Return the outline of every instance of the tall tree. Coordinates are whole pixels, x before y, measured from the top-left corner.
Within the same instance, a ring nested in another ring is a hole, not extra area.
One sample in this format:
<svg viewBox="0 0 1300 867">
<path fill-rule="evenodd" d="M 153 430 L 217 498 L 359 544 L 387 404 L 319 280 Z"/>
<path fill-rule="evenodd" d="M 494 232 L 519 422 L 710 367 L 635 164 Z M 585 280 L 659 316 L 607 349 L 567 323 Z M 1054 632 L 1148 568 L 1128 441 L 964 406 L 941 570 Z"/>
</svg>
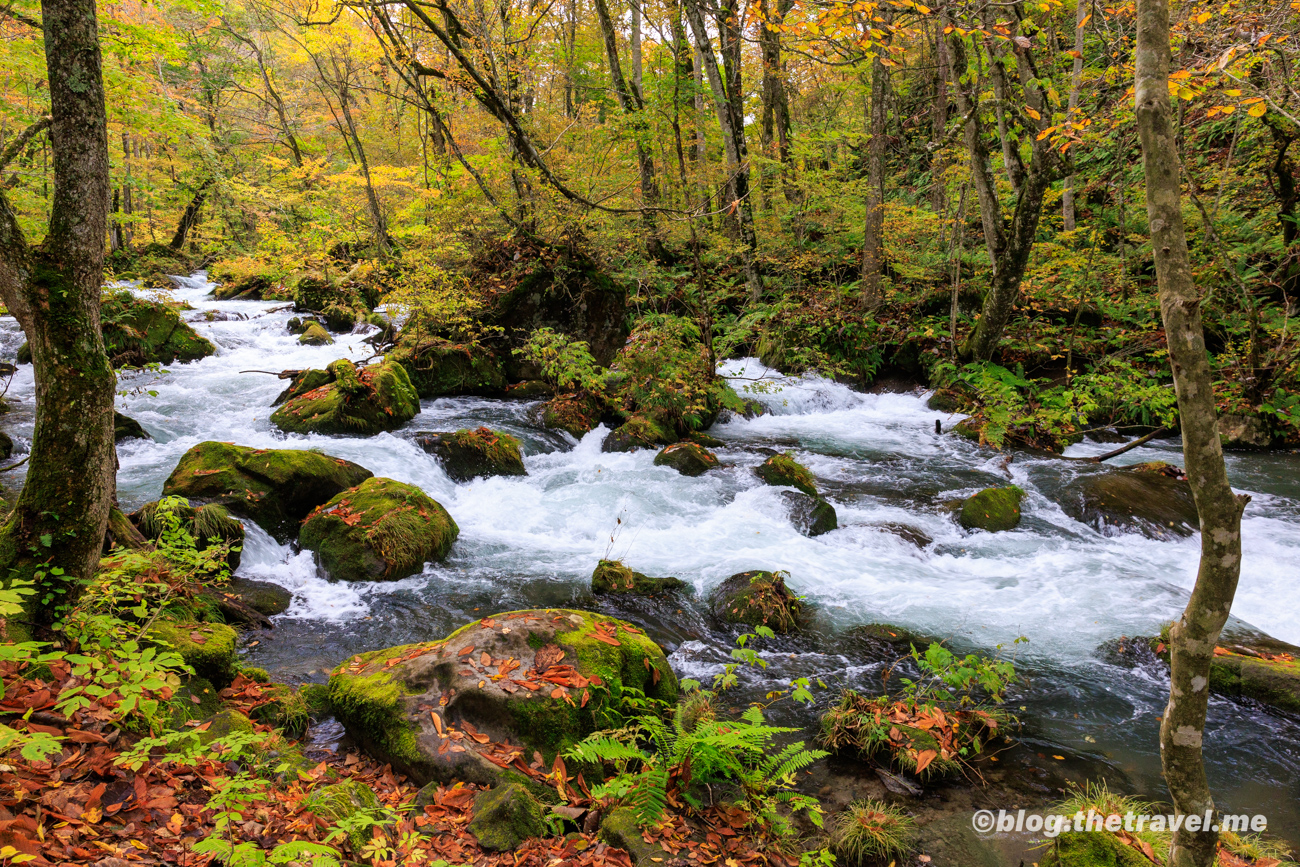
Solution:
<svg viewBox="0 0 1300 867">
<path fill-rule="evenodd" d="M 17 577 L 34 579 L 39 593 L 29 598 L 28 623 L 10 630 L 11 637 L 27 628 L 48 626 L 60 604 L 72 601 L 96 568 L 115 491 L 115 455 L 113 433 L 114 374 L 106 356 L 100 328 L 100 304 L 109 199 L 109 155 L 97 18 L 94 0 L 42 0 L 42 23 L 51 112 L 49 134 L 53 158 L 54 188 L 47 234 L 39 245 L 30 247 L 6 198 L 0 190 L 0 297 L 22 326 L 30 345 L 36 385 L 35 425 L 26 481 L 11 517 L 0 530 L 0 577 L 7 581 Z"/>
<path fill-rule="evenodd" d="M 1201 321 L 1202 296 L 1193 277 L 1181 208 L 1180 161 L 1172 118 L 1169 82 L 1171 60 L 1168 0 L 1138 0 L 1135 98 L 1146 185 L 1146 200 L 1163 320 L 1178 401 L 1186 469 L 1201 525 L 1201 558 L 1196 583 L 1183 614 L 1170 631 L 1171 676 L 1170 697 L 1161 722 L 1160 736 L 1162 765 L 1175 810 L 1187 819 L 1176 826 L 1168 862 L 1171 867 L 1207 867 L 1216 861 L 1218 832 L 1202 825 L 1204 818 L 1213 815 L 1214 804 L 1205 773 L 1202 750 L 1213 652 L 1230 611 L 1238 581 L 1241 558 L 1240 520 L 1249 497 L 1234 494 L 1229 484 L 1219 436 L 1211 369 Z"/>
<path fill-rule="evenodd" d="M 867 310 L 876 310 L 882 303 L 881 277 L 885 261 L 884 242 L 884 186 L 887 109 L 888 72 L 884 63 L 884 47 L 878 44 L 871 60 L 869 105 L 866 113 L 868 125 L 867 155 L 868 175 L 861 271 L 860 305 Z"/>
</svg>

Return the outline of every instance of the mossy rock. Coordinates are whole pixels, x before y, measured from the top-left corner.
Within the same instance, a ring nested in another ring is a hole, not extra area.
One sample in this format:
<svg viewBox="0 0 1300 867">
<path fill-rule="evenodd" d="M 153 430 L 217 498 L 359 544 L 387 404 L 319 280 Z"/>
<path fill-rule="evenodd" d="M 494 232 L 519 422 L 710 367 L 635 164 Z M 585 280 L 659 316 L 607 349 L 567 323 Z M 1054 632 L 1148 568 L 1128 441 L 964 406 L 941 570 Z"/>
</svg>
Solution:
<svg viewBox="0 0 1300 867">
<path fill-rule="evenodd" d="M 303 523 L 299 536 L 301 546 L 316 553 L 316 563 L 331 579 L 352 581 L 397 580 L 419 572 L 425 562 L 443 560 L 459 533 L 459 527 L 443 507 L 416 487 L 385 478 L 371 477 L 356 487 L 342 492 L 311 513 Z"/>
<path fill-rule="evenodd" d="M 702 431 L 689 431 L 682 439 L 696 444 L 702 446 L 707 449 L 714 449 L 721 448 L 726 446 L 726 441 Z"/>
<path fill-rule="evenodd" d="M 632 570 L 621 562 L 601 559 L 592 575 L 592 592 L 597 593 L 625 593 L 641 595 L 653 595 L 681 589 L 687 585 L 677 577 L 654 577 Z"/>
<path fill-rule="evenodd" d="M 555 396 L 555 389 L 548 383 L 542 380 L 532 379 L 534 380 L 525 380 L 509 385 L 504 396 L 509 399 L 526 400 L 542 400 L 549 399 Z"/>
<path fill-rule="evenodd" d="M 283 587 L 269 582 L 258 581 L 233 575 L 224 590 L 255 611 L 269 617 L 281 614 L 288 610 L 292 602 L 292 593 Z"/>
<path fill-rule="evenodd" d="M 370 471 L 351 462 L 312 451 L 280 449 L 260 449 L 219 442 L 203 442 L 188 450 L 165 482 L 162 494 L 185 496 L 191 504 L 219 503 L 235 514 L 251 519 L 279 542 L 284 543 L 296 537 L 302 520 L 314 509 L 343 491 L 355 486 L 371 476 Z"/>
<path fill-rule="evenodd" d="M 285 684 L 270 684 L 262 690 L 262 696 L 270 699 L 256 706 L 251 711 L 252 718 L 256 721 L 270 726 L 280 731 L 289 739 L 300 739 L 306 732 L 311 722 L 312 712 L 301 690 Z M 246 669 L 243 673 L 248 677 L 249 673 Z"/>
<path fill-rule="evenodd" d="M 181 687 L 176 690 L 166 707 L 169 727 L 178 731 L 188 722 L 210 718 L 221 709 L 222 701 L 219 695 L 219 690 L 207 679 L 197 675 L 183 677 Z"/>
<path fill-rule="evenodd" d="M 1040 863 L 1041 867 L 1152 867 L 1152 863 L 1141 851 L 1120 841 L 1115 834 L 1103 830 L 1088 832 L 1068 832 L 1060 834 L 1043 853 Z"/>
<path fill-rule="evenodd" d="M 490 349 L 474 344 L 460 344 L 430 339 L 418 340 L 403 333 L 397 344 L 387 355 L 387 360 L 402 365 L 420 396 L 425 399 L 453 395 L 472 395 L 495 396 L 506 392 L 507 382 L 501 361 Z"/>
<path fill-rule="evenodd" d="M 298 339 L 299 344 L 311 346 L 322 346 L 334 344 L 334 339 L 322 324 L 313 320 L 306 324 Z"/>
<path fill-rule="evenodd" d="M 549 835 L 549 826 L 543 818 L 540 804 L 523 785 L 516 783 L 505 783 L 479 793 L 474 800 L 472 818 L 467 828 L 484 850 L 499 852 L 513 850 L 527 839 Z"/>
<path fill-rule="evenodd" d="M 1199 518 L 1189 484 L 1176 467 L 1160 462 L 1151 462 L 1087 475 L 1069 484 L 1060 496 L 1060 506 L 1068 515 L 1108 536 L 1136 532 L 1153 539 L 1168 540 L 1190 536 L 1199 530 Z"/>
<path fill-rule="evenodd" d="M 968 530 L 978 529 L 995 532 L 1013 529 L 1019 525 L 1021 518 L 1020 505 L 1025 492 L 1017 486 L 1008 487 L 988 488 L 981 491 L 964 501 L 958 514 L 958 520 L 961 526 Z"/>
<path fill-rule="evenodd" d="M 830 532 L 838 528 L 838 520 L 834 507 L 824 499 L 811 496 L 801 491 L 781 491 L 780 495 L 787 507 L 787 514 L 792 524 L 804 535 L 814 537 Z"/>
<path fill-rule="evenodd" d="M 654 462 L 656 466 L 668 466 L 689 477 L 696 477 L 719 466 L 719 461 L 714 454 L 695 442 L 679 442 L 663 448 L 656 457 Z"/>
<path fill-rule="evenodd" d="M 600 405 L 595 399 L 585 395 L 558 395 L 541 406 L 540 421 L 545 428 L 563 431 L 579 439 L 592 430 L 600 423 L 602 413 Z"/>
<path fill-rule="evenodd" d="M 338 333 L 349 333 L 354 330 L 358 321 L 365 318 L 365 310 L 359 313 L 357 309 L 344 304 L 335 303 L 327 306 L 322 312 L 326 327 L 330 331 Z"/>
<path fill-rule="evenodd" d="M 788 633 L 797 629 L 803 610 L 803 603 L 785 585 L 783 572 L 754 571 L 739 572 L 724 581 L 711 593 L 710 604 L 713 614 L 723 622 L 744 624 L 750 626 L 767 626 L 777 633 Z"/>
<path fill-rule="evenodd" d="M 241 561 L 241 551 L 245 536 L 243 524 L 231 517 L 228 510 L 220 504 L 212 503 L 196 507 L 186 503 L 179 503 L 172 512 L 196 543 L 196 548 L 201 551 L 220 545 L 230 546 L 225 560 L 232 572 L 237 569 Z M 166 525 L 158 510 L 159 501 L 150 501 L 128 517 L 146 539 L 156 541 L 162 538 Z"/>
<path fill-rule="evenodd" d="M 599 838 L 608 845 L 626 851 L 634 864 L 643 867 L 651 867 L 669 857 L 660 845 L 647 842 L 643 836 L 635 809 L 629 807 L 619 807 L 607 814 L 600 825 Z"/>
<path fill-rule="evenodd" d="M 770 456 L 756 469 L 756 473 L 766 484 L 781 487 L 792 487 L 812 497 L 820 496 L 811 472 L 793 458 L 793 454 L 787 453 Z"/>
<path fill-rule="evenodd" d="M 267 264 L 245 259 L 217 263 L 209 271 L 209 276 L 218 283 L 213 290 L 213 296 L 218 300 L 274 300 L 280 283 L 280 273 L 277 269 Z"/>
<path fill-rule="evenodd" d="M 0 431 L 0 460 L 7 460 L 13 455 L 14 443 L 11 437 L 6 433 Z"/>
<path fill-rule="evenodd" d="M 1272 639 L 1266 639 L 1252 644 L 1224 644 L 1217 647 L 1211 663 L 1210 688 L 1212 692 L 1231 698 L 1248 698 L 1263 704 L 1300 714 L 1300 648 Z M 1167 629 L 1159 638 L 1147 639 L 1152 651 L 1167 666 L 1170 658 Z"/>
<path fill-rule="evenodd" d="M 296 316 L 290 318 L 286 323 L 286 330 L 291 334 L 302 334 L 314 320 L 310 318 L 304 319 Z"/>
<path fill-rule="evenodd" d="M 415 441 L 424 451 L 438 458 L 448 476 L 458 482 L 465 482 L 478 477 L 527 475 L 523 460 L 520 440 L 504 432 L 480 427 L 473 430 L 463 429 L 452 432 L 433 432 L 416 434 Z"/>
<path fill-rule="evenodd" d="M 298 372 L 291 377 L 289 386 L 278 395 L 272 406 L 279 406 L 291 399 L 302 395 L 328 384 L 333 381 L 333 376 L 328 370 L 314 369 L 306 369 Z"/>
<path fill-rule="evenodd" d="M 302 808 L 312 813 L 330 825 L 335 825 L 344 820 L 351 819 L 359 814 L 370 813 L 378 817 L 380 810 L 380 803 L 374 791 L 363 783 L 349 779 L 318 788 L 308 794 L 301 803 Z M 370 829 L 358 827 L 349 833 L 349 842 L 353 850 L 359 852 L 371 839 Z"/>
<path fill-rule="evenodd" d="M 678 437 L 669 425 L 662 423 L 646 413 L 636 413 L 620 426 L 607 435 L 602 443 L 601 452 L 629 452 L 641 449 L 670 445 L 678 441 Z"/>
<path fill-rule="evenodd" d="M 983 423 L 977 420 L 972 417 L 963 419 L 950 429 L 955 434 L 978 444 L 982 440 Z"/>
<path fill-rule="evenodd" d="M 114 416 L 114 440 L 116 444 L 122 440 L 135 438 L 149 440 L 154 439 L 138 422 L 123 414 L 115 411 Z"/>
<path fill-rule="evenodd" d="M 187 665 L 193 668 L 196 675 L 209 681 L 219 689 L 224 688 L 230 684 L 238 670 L 236 647 L 238 636 L 234 629 L 224 624 L 168 621 L 159 620 L 154 623 L 147 635 L 147 639 L 159 645 L 166 645 L 180 655 Z"/>
<path fill-rule="evenodd" d="M 641 706 L 626 704 L 630 687 L 657 701 L 675 702 L 678 683 L 661 648 L 631 625 L 599 614 L 563 609 L 537 609 L 493 615 L 462 627 L 443 640 L 360 654 L 338 666 L 329 682 L 333 712 L 369 754 L 420 784 L 457 780 L 484 785 L 521 781 L 535 794 L 551 797 L 544 788 L 486 758 L 480 751 L 504 745 L 529 757 L 538 750 L 546 761 L 599 728 L 613 726 L 622 715 L 635 716 Z M 483 745 L 474 734 L 488 738 Z"/>
<path fill-rule="evenodd" d="M 102 303 L 102 327 L 106 353 L 114 367 L 129 365 L 138 367 L 151 363 L 165 364 L 194 361 L 214 354 L 216 350 L 212 343 L 197 334 L 191 326 L 182 320 L 177 309 L 169 304 L 139 298 L 123 289 L 105 297 Z"/>
<path fill-rule="evenodd" d="M 228 709 L 224 709 L 205 720 L 198 730 L 200 743 L 206 747 L 218 740 L 237 734 L 250 734 L 254 732 L 254 724 L 249 718 L 239 711 Z"/>
<path fill-rule="evenodd" d="M 419 398 L 404 368 L 397 364 L 387 362 L 358 369 L 354 363 L 341 358 L 327 366 L 332 381 L 287 399 L 271 416 L 271 422 L 285 432 L 302 433 L 372 435 L 397 428 L 414 418 L 420 411 Z"/>
<path fill-rule="evenodd" d="M 1218 417 L 1219 436 L 1222 448 L 1229 451 L 1256 451 L 1268 449 L 1272 444 L 1273 439 L 1266 420 L 1262 417 L 1255 415 L 1225 414 Z"/>
<path fill-rule="evenodd" d="M 364 302 L 353 288 L 344 285 L 336 279 L 315 271 L 293 275 L 290 279 L 295 313 L 320 313 L 335 305 L 351 308 Z"/>
</svg>

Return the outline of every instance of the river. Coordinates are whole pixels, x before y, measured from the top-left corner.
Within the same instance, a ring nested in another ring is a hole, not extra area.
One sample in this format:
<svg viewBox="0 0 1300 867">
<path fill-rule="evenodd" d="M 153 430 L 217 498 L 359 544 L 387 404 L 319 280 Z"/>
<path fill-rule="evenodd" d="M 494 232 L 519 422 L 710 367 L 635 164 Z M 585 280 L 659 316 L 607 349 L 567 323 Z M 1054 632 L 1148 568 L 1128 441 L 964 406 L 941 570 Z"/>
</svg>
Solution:
<svg viewBox="0 0 1300 867">
<path fill-rule="evenodd" d="M 319 679 L 353 652 L 438 637 L 478 615 L 538 604 L 595 607 L 642 622 L 667 649 L 678 674 L 704 679 L 720 670 L 735 634 L 713 625 L 701 604 L 712 586 L 745 569 L 781 569 L 815 609 L 813 633 L 763 648 L 772 666 L 745 686 L 756 693 L 800 675 L 820 677 L 819 707 L 843 685 L 871 686 L 880 666 L 857 655 L 850 628 L 883 621 L 947 640 L 956 648 L 1013 654 L 1028 679 L 1011 697 L 1024 722 L 1019 762 L 1053 766 L 1067 777 L 1108 776 L 1113 789 L 1161 798 L 1156 724 L 1168 690 L 1158 671 L 1111 666 L 1097 654 L 1100 645 L 1119 636 L 1151 635 L 1180 612 L 1196 576 L 1198 538 L 1159 542 L 1133 534 L 1105 536 L 1065 515 L 1055 500 L 1063 486 L 1095 465 L 1019 452 L 1012 458 L 934 429 L 958 420 L 927 408 L 924 394 L 863 394 L 819 377 L 785 378 L 749 358 L 720 366 L 740 390 L 759 377 L 770 415 L 715 425 L 723 468 L 693 479 L 653 465 L 654 451 L 602 454 L 603 427 L 577 441 L 536 426 L 531 402 L 468 398 L 431 399 L 403 430 L 367 438 L 284 435 L 270 425 L 271 404 L 285 382 L 250 371 L 322 367 L 337 357 L 366 358 L 372 351 L 360 334 L 337 336 L 335 346 L 303 347 L 287 331 L 284 303 L 213 300 L 204 275 L 181 279 L 173 297 L 194 307 L 184 316 L 219 348 L 215 357 L 122 377 L 119 405 L 155 438 L 120 443 L 119 497 L 127 511 L 158 497 L 164 480 L 186 449 L 204 440 L 224 440 L 257 447 L 315 448 L 423 489 L 448 509 L 462 530 L 448 560 L 404 581 L 376 584 L 335 584 L 318 577 L 310 554 L 296 553 L 250 524 L 240 574 L 282 585 L 295 593 L 292 607 L 247 655 L 281 679 Z M 1294 454 L 1232 454 L 1227 461 L 1234 485 L 1253 496 L 1243 522 L 1244 567 L 1230 626 L 1300 644 L 1300 457 Z M 1214 697 L 1205 744 L 1218 805 L 1229 812 L 1266 813 L 1273 833 L 1300 843 L 1300 719 Z M 408 434 L 483 425 L 508 431 L 523 440 L 528 476 L 455 484 Z M 809 467 L 839 515 L 840 530 L 810 540 L 789 526 L 778 490 L 762 484 L 753 473 L 766 448 L 789 449 Z M 592 599 L 588 579 L 599 557 L 613 556 L 648 574 L 675 575 L 694 587 L 694 597 L 675 603 Z M 940 503 L 1010 480 L 1027 491 L 1020 528 L 997 534 L 962 532 Z M 32 367 L 23 365 L 8 390 L 20 403 L 7 428 L 20 441 L 31 435 Z M 1115 462 L 1181 459 L 1177 441 L 1156 441 Z M 0 353 L 12 358 L 22 337 L 12 319 L 0 320 Z M 932 540 L 919 547 L 886 527 L 905 524 Z M 791 723 L 811 725 L 815 711 L 798 708 L 778 714 Z M 1099 453 L 1113 447 L 1085 442 L 1068 450 L 1070 457 Z M 248 318 L 205 322 L 205 310 Z"/>
</svg>

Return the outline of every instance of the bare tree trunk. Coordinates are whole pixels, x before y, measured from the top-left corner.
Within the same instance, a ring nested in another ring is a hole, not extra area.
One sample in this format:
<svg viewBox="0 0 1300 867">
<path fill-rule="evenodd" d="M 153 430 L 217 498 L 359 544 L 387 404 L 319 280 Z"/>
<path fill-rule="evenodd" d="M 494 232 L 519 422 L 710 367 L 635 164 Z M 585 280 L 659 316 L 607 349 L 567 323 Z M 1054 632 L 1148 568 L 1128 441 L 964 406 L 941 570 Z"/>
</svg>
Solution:
<svg viewBox="0 0 1300 867">
<path fill-rule="evenodd" d="M 759 38 L 763 63 L 762 99 L 763 106 L 762 125 L 764 149 L 780 161 L 784 196 L 791 205 L 798 206 L 803 200 L 793 182 L 793 167 L 791 159 L 791 124 L 788 87 L 786 79 L 779 26 L 793 6 L 793 0 L 778 0 L 774 20 L 770 20 L 767 0 L 759 0 L 764 20 L 760 23 Z"/>
<path fill-rule="evenodd" d="M 930 202 L 932 210 L 937 214 L 945 210 L 945 191 L 943 177 L 947 167 L 942 147 L 938 146 L 944 141 L 949 112 L 948 80 L 951 74 L 946 41 L 943 36 L 941 26 L 936 26 L 933 50 L 936 68 L 934 79 L 934 98 L 931 111 L 931 136 L 937 147 L 931 159 L 930 168 L 931 183 L 930 192 Z"/>
<path fill-rule="evenodd" d="M 1078 0 L 1076 14 L 1076 24 L 1072 73 L 1067 118 L 1073 122 L 1078 107 L 1083 67 L 1084 25 L 1090 0 Z M 1074 231 L 1076 227 L 1074 178 L 1072 173 L 1065 178 L 1062 199 L 1063 227 L 1065 231 Z"/>
<path fill-rule="evenodd" d="M 1180 164 L 1172 122 L 1168 80 L 1171 62 L 1168 0 L 1137 0 L 1136 117 L 1142 145 L 1147 207 L 1163 318 L 1180 413 L 1186 469 L 1200 519 L 1201 559 L 1196 583 L 1183 614 L 1170 633 L 1171 675 L 1170 697 L 1160 727 L 1162 767 L 1176 812 L 1187 818 L 1175 831 L 1169 858 L 1170 867 L 1207 867 L 1216 862 L 1217 831 L 1199 827 L 1208 819 L 1215 823 L 1213 799 L 1205 775 L 1202 750 L 1213 652 L 1230 611 L 1238 581 L 1241 558 L 1240 519 L 1249 497 L 1235 495 L 1230 487 L 1220 443 L 1210 367 L 1201 320 L 1201 300 L 1190 264 L 1181 207 Z"/>
<path fill-rule="evenodd" d="M 877 310 L 882 304 L 881 276 L 885 261 L 884 242 L 884 188 L 885 136 L 887 121 L 886 97 L 888 85 L 888 74 L 881 55 L 882 49 L 878 47 L 872 59 L 869 116 L 868 167 L 868 185 L 866 202 L 862 259 L 860 305 L 865 310 Z"/>
<path fill-rule="evenodd" d="M 213 180 L 209 178 L 201 183 L 183 213 L 169 246 L 174 251 L 181 252 L 188 239 L 189 234 L 199 221 L 202 207 L 205 202 Z"/>
<path fill-rule="evenodd" d="M 52 624 L 58 609 L 74 600 L 96 569 L 115 492 L 115 453 L 113 435 L 114 374 L 106 357 L 99 324 L 109 186 L 107 129 L 96 12 L 93 0 L 42 0 L 42 16 L 52 115 L 50 133 L 55 183 L 48 234 L 39 248 L 29 248 L 10 206 L 0 190 L 0 297 L 22 326 L 30 344 L 36 384 L 35 425 L 27 478 L 14 510 L 0 532 L 0 576 L 35 580 L 38 592 L 27 600 L 26 623 L 9 622 L 2 627 L 10 641 Z"/>
<path fill-rule="evenodd" d="M 734 64 L 728 64 L 728 81 L 735 90 L 730 93 L 725 85 L 713 51 L 698 0 L 683 0 L 701 64 L 708 79 L 723 140 L 730 180 L 729 185 L 734 198 L 729 207 L 735 210 L 739 219 L 742 246 L 741 257 L 751 302 L 757 302 L 761 297 L 763 286 L 756 259 L 757 240 L 754 227 L 749 184 L 750 169 L 746 152 L 743 125 L 743 114 L 740 110 L 739 28 L 733 16 L 729 23 L 724 17 L 725 29 L 733 30 Z M 724 58 L 727 52 L 727 40 L 724 40 Z"/>
</svg>

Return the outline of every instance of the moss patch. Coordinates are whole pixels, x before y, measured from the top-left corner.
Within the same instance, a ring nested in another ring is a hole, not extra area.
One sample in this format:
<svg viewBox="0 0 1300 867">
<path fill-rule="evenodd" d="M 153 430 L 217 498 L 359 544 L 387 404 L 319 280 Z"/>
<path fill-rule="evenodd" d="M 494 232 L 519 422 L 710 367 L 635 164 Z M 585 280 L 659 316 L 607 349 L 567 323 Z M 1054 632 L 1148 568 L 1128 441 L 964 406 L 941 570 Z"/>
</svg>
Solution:
<svg viewBox="0 0 1300 867">
<path fill-rule="evenodd" d="M 120 290 L 105 296 L 102 303 L 102 327 L 106 353 L 114 367 L 139 366 L 150 363 L 166 364 L 197 360 L 216 353 L 213 344 L 197 334 L 189 324 L 183 321 L 174 306 L 137 297 L 127 290 Z"/>
<path fill-rule="evenodd" d="M 626 452 L 676 443 L 678 438 L 670 426 L 662 423 L 648 413 L 635 413 L 623 424 L 607 435 L 602 445 L 602 452 Z"/>
<path fill-rule="evenodd" d="M 689 477 L 695 477 L 719 466 L 719 461 L 714 454 L 695 442 L 680 442 L 668 446 L 659 452 L 654 461 L 656 466 L 668 466 Z"/>
<path fill-rule="evenodd" d="M 359 484 L 373 474 L 352 462 L 311 451 L 279 449 L 260 449 L 219 442 L 203 442 L 188 450 L 163 485 L 163 494 L 184 496 L 191 504 L 218 503 L 236 514 L 248 517 L 283 544 L 296 536 L 301 522 L 313 509 L 345 490 Z"/>
<path fill-rule="evenodd" d="M 152 438 L 139 422 L 119 412 L 114 412 L 114 443 L 127 439 L 135 438 L 151 440 Z M 8 453 L 4 457 L 8 457 Z"/>
<path fill-rule="evenodd" d="M 676 577 L 654 577 L 632 570 L 621 562 L 601 559 L 592 575 L 592 592 L 597 593 L 627 593 L 643 595 L 652 595 L 680 589 L 687 585 Z"/>
<path fill-rule="evenodd" d="M 298 344 L 313 346 L 321 346 L 334 344 L 334 340 L 322 324 L 315 321 L 307 322 L 298 339 Z"/>
<path fill-rule="evenodd" d="M 418 572 L 425 562 L 441 560 L 446 556 L 460 530 L 444 508 L 417 488 L 390 479 L 373 477 L 356 487 L 341 493 L 311 513 L 302 526 L 298 541 L 303 547 L 315 551 L 319 565 L 333 578 L 344 580 L 396 580 Z"/>
<path fill-rule="evenodd" d="M 501 476 L 522 476 L 527 474 L 523 461 L 521 442 L 505 432 L 480 427 L 473 430 L 463 429 L 449 433 L 417 434 L 416 441 L 426 452 L 437 457 L 450 478 L 458 482 L 468 481 L 476 477 Z"/>
<path fill-rule="evenodd" d="M 788 452 L 769 457 L 755 471 L 766 484 L 781 487 L 792 487 L 813 497 L 818 497 L 819 493 L 811 472 L 795 460 L 792 454 Z"/>
<path fill-rule="evenodd" d="M 543 404 L 541 411 L 541 423 L 547 428 L 566 432 L 579 439 L 600 423 L 601 407 L 595 399 L 585 395 L 566 394 L 557 396 Z"/>
<path fill-rule="evenodd" d="M 711 607 L 715 616 L 727 623 L 739 623 L 751 626 L 765 625 L 778 633 L 789 633 L 797 627 L 804 604 L 785 585 L 783 572 L 748 571 L 732 575 L 716 588 L 711 597 Z"/>
<path fill-rule="evenodd" d="M 1020 505 L 1025 492 L 1017 486 L 1009 486 L 1000 488 L 988 488 L 965 500 L 958 515 L 958 520 L 962 527 L 968 530 L 979 529 L 994 532 L 1013 529 L 1019 525 L 1021 518 Z"/>
<path fill-rule="evenodd" d="M 430 338 L 419 339 L 403 334 L 397 345 L 388 355 L 387 360 L 403 366 L 421 398 L 466 394 L 497 395 L 505 392 L 507 383 L 501 362 L 496 355 L 486 348 L 475 344 L 461 344 Z"/>
<path fill-rule="evenodd" d="M 219 689 L 228 686 L 234 678 L 238 667 L 236 650 L 237 632 L 225 624 L 185 622 L 156 621 L 146 636 L 151 642 L 171 649 L 178 653 L 186 663 L 194 669 L 196 675 L 210 682 Z"/>
<path fill-rule="evenodd" d="M 527 839 L 547 835 L 550 831 L 542 816 L 541 807 L 525 787 L 516 783 L 507 783 L 479 793 L 474 799 L 473 816 L 467 828 L 483 848 L 492 851 L 506 851 L 514 849 Z"/>
<path fill-rule="evenodd" d="M 284 431 L 299 433 L 348 434 L 371 435 L 402 426 L 420 411 L 419 399 L 404 369 L 399 365 L 387 362 L 358 369 L 350 360 L 339 359 L 328 366 L 329 382 L 291 397 L 271 415 L 271 422 Z"/>
</svg>

